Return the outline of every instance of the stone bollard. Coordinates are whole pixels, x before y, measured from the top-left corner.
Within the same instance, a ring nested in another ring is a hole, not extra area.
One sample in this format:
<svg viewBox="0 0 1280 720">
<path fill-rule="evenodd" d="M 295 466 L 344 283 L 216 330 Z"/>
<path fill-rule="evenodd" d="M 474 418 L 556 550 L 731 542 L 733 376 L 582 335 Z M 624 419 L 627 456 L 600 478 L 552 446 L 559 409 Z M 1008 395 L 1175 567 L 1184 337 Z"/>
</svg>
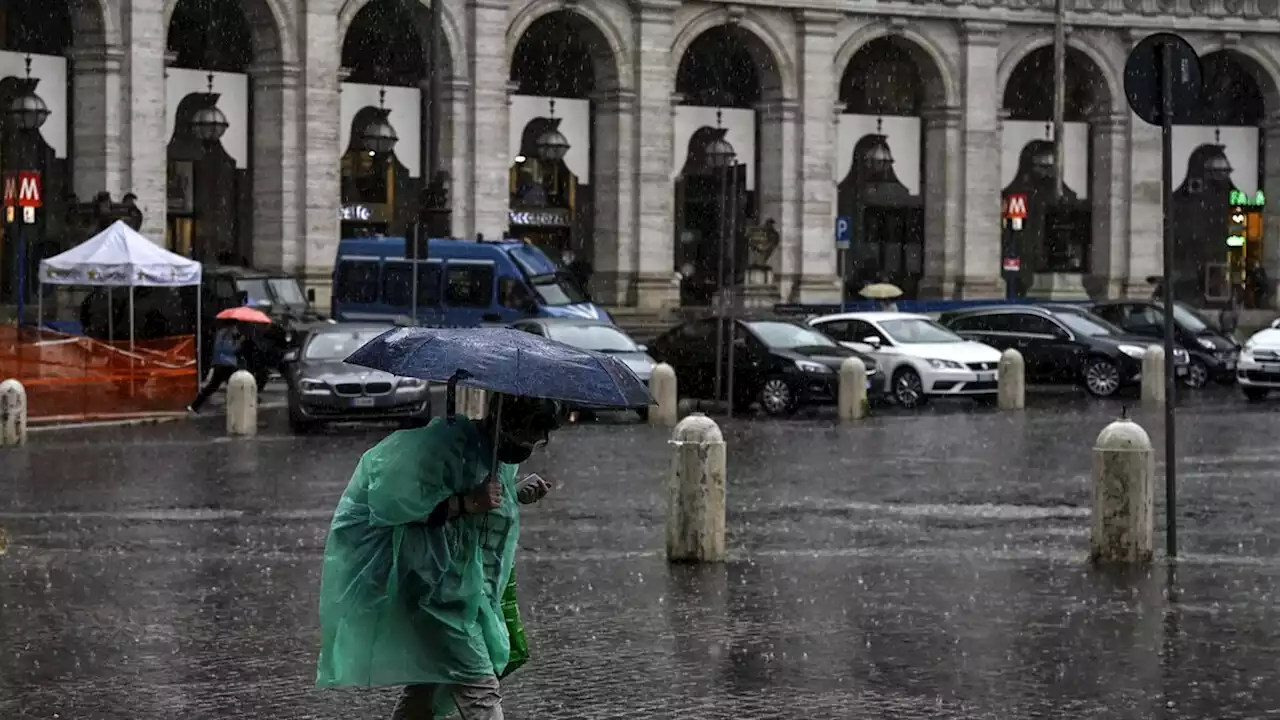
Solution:
<svg viewBox="0 0 1280 720">
<path fill-rule="evenodd" d="M 665 363 L 658 363 L 652 370 L 649 386 L 650 392 L 656 403 L 649 408 L 648 419 L 649 424 L 669 427 L 676 425 L 678 418 L 678 395 L 677 380 L 673 367 Z"/>
<path fill-rule="evenodd" d="M 1141 426 L 1122 417 L 1102 430 L 1095 443 L 1093 480 L 1094 484 L 1093 523 L 1090 544 L 1090 558 L 1096 564 L 1118 563 L 1137 564 L 1150 562 L 1153 554 L 1154 499 L 1153 494 L 1154 454 L 1150 438 Z"/>
<path fill-rule="evenodd" d="M 671 562 L 716 563 L 726 559 L 725 518 L 726 445 L 718 425 L 710 418 L 700 413 L 693 413 L 682 420 L 672 433 L 673 457 L 667 485 L 667 558 Z"/>
<path fill-rule="evenodd" d="M 1157 345 L 1151 345 L 1145 351 L 1142 359 L 1140 385 L 1142 403 L 1157 406 L 1163 405 L 1166 400 L 1164 371 L 1165 357 L 1164 349 Z"/>
<path fill-rule="evenodd" d="M 1025 408 L 1025 363 L 1022 354 L 1014 349 L 1007 349 L 1001 355 L 998 367 L 998 407 L 1002 410 L 1021 410 Z"/>
<path fill-rule="evenodd" d="M 10 379 L 0 382 L 0 447 L 9 446 L 19 446 L 25 444 L 27 437 L 27 396 L 24 386 L 18 380 Z"/>
<path fill-rule="evenodd" d="M 227 435 L 249 437 L 257 434 L 258 392 L 256 380 L 252 374 L 244 370 L 239 370 L 233 374 L 227 385 L 226 418 Z"/>
<path fill-rule="evenodd" d="M 839 373 L 839 380 L 837 404 L 838 416 L 841 422 L 848 422 L 861 419 L 865 416 L 867 408 L 867 383 L 866 368 L 864 362 L 859 357 L 850 357 L 841 362 Z"/>
<path fill-rule="evenodd" d="M 473 420 L 482 420 L 487 416 L 488 408 L 488 394 L 483 389 L 460 385 L 457 387 L 456 406 L 457 414 L 461 415 Z"/>
</svg>

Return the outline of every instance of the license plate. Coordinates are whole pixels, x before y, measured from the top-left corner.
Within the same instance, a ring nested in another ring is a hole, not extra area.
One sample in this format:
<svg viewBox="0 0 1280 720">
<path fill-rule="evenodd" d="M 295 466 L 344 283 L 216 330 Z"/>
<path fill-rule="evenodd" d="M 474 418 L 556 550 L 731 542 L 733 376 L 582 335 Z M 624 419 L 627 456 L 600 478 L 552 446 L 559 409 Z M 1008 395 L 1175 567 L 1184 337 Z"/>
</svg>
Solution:
<svg viewBox="0 0 1280 720">
<path fill-rule="evenodd" d="M 1187 366 L 1178 366 L 1175 371 L 1177 376 L 1182 376 L 1187 374 L 1188 370 Z"/>
<path fill-rule="evenodd" d="M 1261 366 L 1262 371 L 1268 373 L 1280 373 L 1280 364 L 1268 363 L 1262 363 Z"/>
<path fill-rule="evenodd" d="M 362 397 L 353 399 L 353 407 L 373 407 L 375 404 L 375 399 L 370 397 Z"/>
<path fill-rule="evenodd" d="M 1225 362 L 1225 368 L 1228 370 L 1234 370 L 1236 367 L 1236 362 L 1233 360 L 1229 360 Z"/>
<path fill-rule="evenodd" d="M 992 382 L 996 380 L 996 377 L 994 373 L 978 373 L 977 376 L 977 382 Z"/>
</svg>

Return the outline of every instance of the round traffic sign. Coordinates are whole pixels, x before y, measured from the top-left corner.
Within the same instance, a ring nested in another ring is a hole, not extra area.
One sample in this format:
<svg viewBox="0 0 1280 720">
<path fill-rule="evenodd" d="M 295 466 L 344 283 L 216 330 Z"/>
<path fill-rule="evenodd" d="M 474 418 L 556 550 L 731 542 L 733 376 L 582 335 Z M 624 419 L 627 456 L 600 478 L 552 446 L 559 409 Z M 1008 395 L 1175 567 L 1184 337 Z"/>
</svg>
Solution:
<svg viewBox="0 0 1280 720">
<path fill-rule="evenodd" d="M 1130 53 L 1126 62 L 1124 79 L 1125 93 L 1132 111 L 1146 122 L 1155 125 L 1162 125 L 1162 80 L 1163 48 L 1167 45 L 1171 48 L 1172 68 L 1171 124 L 1193 124 L 1195 111 L 1201 105 L 1202 75 L 1201 62 L 1193 47 L 1183 38 L 1173 33 L 1155 33 L 1142 39 Z"/>
</svg>

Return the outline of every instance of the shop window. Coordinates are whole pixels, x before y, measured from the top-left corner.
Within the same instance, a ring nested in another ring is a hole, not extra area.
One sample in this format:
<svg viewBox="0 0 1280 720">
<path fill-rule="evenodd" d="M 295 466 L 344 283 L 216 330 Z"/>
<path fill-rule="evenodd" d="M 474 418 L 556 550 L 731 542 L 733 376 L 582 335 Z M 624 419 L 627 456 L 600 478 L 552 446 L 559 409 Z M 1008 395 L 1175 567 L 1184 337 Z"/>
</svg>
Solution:
<svg viewBox="0 0 1280 720">
<path fill-rule="evenodd" d="M 374 303 L 378 302 L 379 286 L 379 269 L 377 261 L 353 261 L 347 260 L 339 263 L 336 274 L 334 292 L 337 301 L 351 303 Z"/>
<path fill-rule="evenodd" d="M 456 307 L 474 307 L 481 308 L 488 307 L 491 303 L 494 278 L 494 268 L 490 265 L 459 265 L 448 268 L 447 275 L 445 301 L 448 305 Z"/>
</svg>

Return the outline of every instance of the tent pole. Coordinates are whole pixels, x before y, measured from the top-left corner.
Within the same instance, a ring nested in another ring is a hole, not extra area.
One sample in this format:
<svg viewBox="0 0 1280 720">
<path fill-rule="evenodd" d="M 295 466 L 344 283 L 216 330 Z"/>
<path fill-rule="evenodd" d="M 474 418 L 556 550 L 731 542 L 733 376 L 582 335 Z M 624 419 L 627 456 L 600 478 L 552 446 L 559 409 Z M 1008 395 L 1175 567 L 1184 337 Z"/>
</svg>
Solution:
<svg viewBox="0 0 1280 720">
<path fill-rule="evenodd" d="M 134 293 L 134 285 L 129 285 L 129 300 L 128 304 L 130 337 L 129 341 L 130 353 L 130 396 L 132 397 L 134 393 L 134 378 L 135 368 L 134 364 L 135 328 Z"/>
<path fill-rule="evenodd" d="M 202 373 L 202 295 L 203 281 L 201 277 L 201 282 L 196 288 L 197 295 L 196 304 L 196 335 L 195 339 L 196 357 L 196 380 L 197 392 L 201 385 L 203 376 Z"/>
<path fill-rule="evenodd" d="M 38 308 L 37 331 L 37 339 L 42 341 L 43 315 L 43 280 L 41 279 L 38 284 L 37 301 Z"/>
<path fill-rule="evenodd" d="M 114 323 L 113 300 L 113 295 L 111 286 L 107 286 L 107 313 L 108 335 L 108 343 L 114 343 Z"/>
</svg>

